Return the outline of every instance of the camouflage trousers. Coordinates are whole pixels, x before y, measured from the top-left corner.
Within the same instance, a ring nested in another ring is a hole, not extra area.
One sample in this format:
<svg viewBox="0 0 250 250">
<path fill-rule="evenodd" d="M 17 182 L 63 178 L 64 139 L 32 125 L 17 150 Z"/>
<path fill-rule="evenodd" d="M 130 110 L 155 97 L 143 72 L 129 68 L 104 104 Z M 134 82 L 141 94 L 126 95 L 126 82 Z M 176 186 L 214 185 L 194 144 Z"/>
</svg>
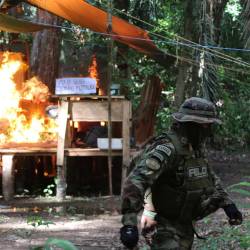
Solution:
<svg viewBox="0 0 250 250">
<path fill-rule="evenodd" d="M 155 234 L 152 237 L 152 241 L 151 250 L 190 250 L 192 247 L 193 242 L 194 238 L 194 233 L 192 223 L 188 224 L 185 224 L 168 220 L 163 218 L 158 218 L 157 220 L 158 222 Z"/>
</svg>

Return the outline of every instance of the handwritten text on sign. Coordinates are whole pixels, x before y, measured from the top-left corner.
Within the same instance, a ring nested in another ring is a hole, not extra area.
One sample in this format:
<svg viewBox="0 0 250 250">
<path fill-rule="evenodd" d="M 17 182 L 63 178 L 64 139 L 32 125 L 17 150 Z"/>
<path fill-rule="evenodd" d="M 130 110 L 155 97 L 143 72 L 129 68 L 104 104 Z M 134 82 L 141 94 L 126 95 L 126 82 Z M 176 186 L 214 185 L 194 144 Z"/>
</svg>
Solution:
<svg viewBox="0 0 250 250">
<path fill-rule="evenodd" d="M 56 95 L 78 94 L 95 94 L 96 92 L 96 80 L 92 78 L 88 77 L 80 78 L 81 77 L 77 78 L 64 78 L 56 79 L 56 83 L 55 92 Z"/>
</svg>

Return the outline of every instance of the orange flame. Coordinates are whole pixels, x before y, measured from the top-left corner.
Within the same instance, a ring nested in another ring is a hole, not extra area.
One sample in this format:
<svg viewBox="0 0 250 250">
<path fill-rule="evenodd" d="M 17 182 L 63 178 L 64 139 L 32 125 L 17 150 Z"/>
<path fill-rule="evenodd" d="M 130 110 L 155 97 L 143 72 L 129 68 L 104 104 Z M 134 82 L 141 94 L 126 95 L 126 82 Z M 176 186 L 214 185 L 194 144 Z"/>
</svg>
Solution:
<svg viewBox="0 0 250 250">
<path fill-rule="evenodd" d="M 22 91 L 22 98 L 24 99 L 33 101 L 34 103 L 47 102 L 49 95 L 49 88 L 35 77 L 34 77 L 29 80 L 25 82 L 24 87 Z"/>
<path fill-rule="evenodd" d="M 54 121 L 44 116 L 44 109 L 48 101 L 49 92 L 48 87 L 36 78 L 34 77 L 23 83 L 18 91 L 15 79 L 16 74 L 22 70 L 27 69 L 27 65 L 23 62 L 21 58 L 14 53 L 4 52 L 2 58 L 2 62 L 0 59 L 0 125 L 5 124 L 0 131 L 0 144 L 11 142 L 35 142 L 56 141 L 56 134 L 57 126 Z"/>
<path fill-rule="evenodd" d="M 95 54 L 92 58 L 92 61 L 90 66 L 88 70 L 89 74 L 89 77 L 94 78 L 96 81 L 96 88 L 98 89 L 100 88 L 99 83 L 99 78 L 97 68 L 97 64 L 96 57 Z"/>
</svg>

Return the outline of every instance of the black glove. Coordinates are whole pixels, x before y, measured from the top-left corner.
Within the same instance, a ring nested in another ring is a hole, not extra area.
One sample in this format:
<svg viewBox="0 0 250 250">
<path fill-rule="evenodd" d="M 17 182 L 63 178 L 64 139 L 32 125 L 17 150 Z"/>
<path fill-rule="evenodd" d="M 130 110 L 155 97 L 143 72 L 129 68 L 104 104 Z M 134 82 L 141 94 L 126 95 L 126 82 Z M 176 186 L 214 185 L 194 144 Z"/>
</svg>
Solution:
<svg viewBox="0 0 250 250">
<path fill-rule="evenodd" d="M 137 226 L 132 226 L 126 225 L 128 226 L 123 226 L 120 230 L 120 239 L 124 246 L 125 246 L 129 249 L 132 249 L 137 245 L 139 238 L 138 230 Z"/>
<path fill-rule="evenodd" d="M 232 225 L 240 225 L 242 223 L 243 219 L 242 214 L 237 208 L 235 204 L 230 204 L 224 207 L 223 208 L 226 214 L 229 218 L 229 224 Z"/>
</svg>

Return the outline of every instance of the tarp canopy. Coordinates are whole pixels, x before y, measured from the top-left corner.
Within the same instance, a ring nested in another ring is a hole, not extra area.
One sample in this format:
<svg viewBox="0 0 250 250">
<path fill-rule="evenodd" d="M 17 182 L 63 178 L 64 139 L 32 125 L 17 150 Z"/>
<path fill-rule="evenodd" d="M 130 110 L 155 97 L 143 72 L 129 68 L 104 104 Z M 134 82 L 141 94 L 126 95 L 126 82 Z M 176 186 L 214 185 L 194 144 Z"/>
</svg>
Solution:
<svg viewBox="0 0 250 250">
<path fill-rule="evenodd" d="M 85 28 L 89 28 L 90 30 L 108 35 L 107 28 L 108 13 L 87 3 L 83 0 L 26 0 L 26 2 L 39 8 L 46 10 L 75 24 Z M 157 48 L 153 41 L 149 38 L 148 32 L 120 18 L 113 16 L 112 19 L 112 29 L 113 39 L 125 44 L 135 49 L 148 55 L 153 58 L 162 65 L 167 67 L 172 65 L 175 59 L 171 56 L 166 55 L 164 52 Z M 29 22 L 20 20 L 1 14 L 0 25 L 0 30 L 11 32 L 31 32 L 50 27 L 46 25 L 39 25 Z"/>
<path fill-rule="evenodd" d="M 18 33 L 23 32 L 33 32 L 41 30 L 45 28 L 48 28 L 48 26 L 44 25 L 38 25 L 31 22 L 20 20 L 8 15 L 1 13 L 0 14 L 0 30 L 8 32 Z"/>
<path fill-rule="evenodd" d="M 107 33 L 107 22 L 108 14 L 104 11 L 89 4 L 83 0 L 50 0 L 46 1 L 36 0 L 27 0 L 27 2 L 33 5 L 48 11 L 54 14 L 72 22 L 73 23 L 89 29 L 96 32 Z M 135 49 L 147 54 L 158 53 L 162 53 L 155 45 L 149 37 L 146 31 L 136 26 L 131 24 L 120 18 L 113 16 L 112 21 L 112 31 L 114 35 L 114 39 L 126 44 Z"/>
</svg>

